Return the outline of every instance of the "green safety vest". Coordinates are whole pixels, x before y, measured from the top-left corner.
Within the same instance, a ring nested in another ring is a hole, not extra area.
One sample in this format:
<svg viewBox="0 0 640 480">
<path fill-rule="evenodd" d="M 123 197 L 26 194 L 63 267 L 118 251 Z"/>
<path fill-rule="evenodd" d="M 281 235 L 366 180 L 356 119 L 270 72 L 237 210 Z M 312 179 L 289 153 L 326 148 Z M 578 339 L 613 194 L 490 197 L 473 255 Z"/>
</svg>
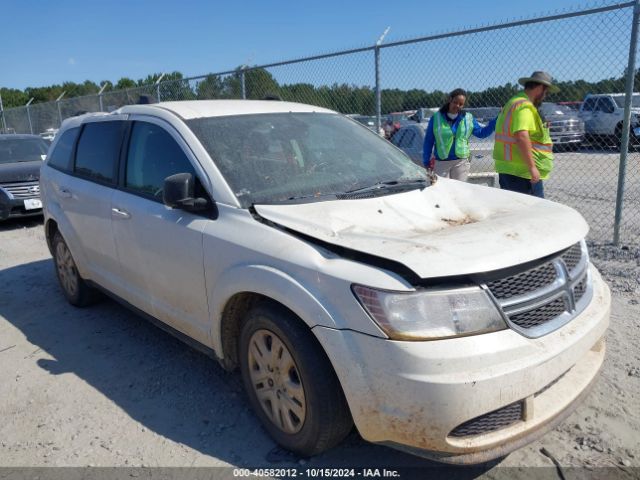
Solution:
<svg viewBox="0 0 640 480">
<path fill-rule="evenodd" d="M 504 173 L 528 179 L 532 178 L 528 166 L 517 145 L 514 134 L 511 129 L 514 115 L 523 109 L 530 109 L 533 113 L 537 128 L 535 132 L 529 132 L 532 146 L 532 154 L 541 179 L 547 179 L 553 167 L 552 143 L 548 128 L 544 126 L 538 111 L 525 94 L 520 93 L 509 100 L 500 113 L 497 120 L 495 134 L 495 141 L 493 153 L 495 169 L 498 173 Z"/>
<path fill-rule="evenodd" d="M 447 159 L 451 150 L 454 140 L 454 134 L 449 124 L 440 111 L 434 113 L 434 131 L 435 141 L 438 158 L 443 159 Z M 460 159 L 468 158 L 470 153 L 469 148 L 469 139 L 473 131 L 473 117 L 470 113 L 466 113 L 459 123 L 455 135 L 455 155 Z"/>
</svg>

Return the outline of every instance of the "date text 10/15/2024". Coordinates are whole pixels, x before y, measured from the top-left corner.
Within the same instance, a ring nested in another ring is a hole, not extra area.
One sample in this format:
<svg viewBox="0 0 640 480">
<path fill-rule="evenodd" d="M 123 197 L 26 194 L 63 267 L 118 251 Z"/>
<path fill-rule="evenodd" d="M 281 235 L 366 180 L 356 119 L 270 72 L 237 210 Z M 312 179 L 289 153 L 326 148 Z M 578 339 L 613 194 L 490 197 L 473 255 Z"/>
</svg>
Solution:
<svg viewBox="0 0 640 480">
<path fill-rule="evenodd" d="M 268 477 L 291 478 L 371 478 L 395 478 L 400 477 L 399 472 L 395 470 L 372 468 L 364 468 L 360 469 L 348 468 L 306 468 L 302 469 L 292 468 L 261 468 L 251 469 L 237 468 L 233 470 L 233 477 Z"/>
</svg>

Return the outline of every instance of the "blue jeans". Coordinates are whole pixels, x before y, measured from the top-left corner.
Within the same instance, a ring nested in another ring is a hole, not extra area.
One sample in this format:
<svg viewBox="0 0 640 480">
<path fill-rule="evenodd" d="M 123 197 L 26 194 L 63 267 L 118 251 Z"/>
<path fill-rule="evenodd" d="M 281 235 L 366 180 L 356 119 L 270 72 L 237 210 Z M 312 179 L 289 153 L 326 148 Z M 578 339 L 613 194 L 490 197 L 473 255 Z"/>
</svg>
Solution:
<svg viewBox="0 0 640 480">
<path fill-rule="evenodd" d="M 543 181 L 541 180 L 534 184 L 528 179 L 507 174 L 499 173 L 499 182 L 501 189 L 532 195 L 537 197 L 544 198 L 544 192 Z"/>
</svg>

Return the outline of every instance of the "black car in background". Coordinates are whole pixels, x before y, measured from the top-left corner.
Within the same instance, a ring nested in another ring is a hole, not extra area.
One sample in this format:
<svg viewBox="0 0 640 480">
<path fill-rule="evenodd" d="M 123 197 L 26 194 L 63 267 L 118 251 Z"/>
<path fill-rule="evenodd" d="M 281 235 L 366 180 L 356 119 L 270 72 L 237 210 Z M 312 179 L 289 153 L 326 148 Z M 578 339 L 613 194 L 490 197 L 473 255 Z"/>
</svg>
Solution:
<svg viewBox="0 0 640 480">
<path fill-rule="evenodd" d="M 9 134 L 0 136 L 0 221 L 9 218 L 42 214 L 42 204 L 40 198 L 39 179 L 40 167 L 47 153 L 49 143 L 37 135 L 29 135 Z"/>
</svg>

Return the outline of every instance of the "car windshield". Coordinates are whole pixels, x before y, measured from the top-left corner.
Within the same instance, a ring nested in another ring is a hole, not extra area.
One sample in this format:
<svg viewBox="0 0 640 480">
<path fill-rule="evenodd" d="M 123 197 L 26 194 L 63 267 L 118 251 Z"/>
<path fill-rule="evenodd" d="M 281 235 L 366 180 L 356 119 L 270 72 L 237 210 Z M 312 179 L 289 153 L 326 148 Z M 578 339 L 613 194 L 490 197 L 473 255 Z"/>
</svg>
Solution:
<svg viewBox="0 0 640 480">
<path fill-rule="evenodd" d="M 48 148 L 47 142 L 39 138 L 6 138 L 0 140 L 0 164 L 4 164 L 20 162 L 38 161 L 42 161 L 42 155 L 46 155 Z"/>
<path fill-rule="evenodd" d="M 632 97 L 631 107 L 634 108 L 640 108 L 640 94 L 633 94 Z M 613 96 L 613 98 L 619 108 L 624 108 L 625 100 L 625 96 L 621 95 L 619 96 Z"/>
<path fill-rule="evenodd" d="M 201 118 L 190 120 L 186 122 L 201 142 L 224 176 L 244 208 L 254 204 L 276 203 L 306 199 L 306 201 L 324 200 L 328 197 L 387 183 L 404 184 L 414 181 L 428 185 L 428 178 L 424 170 L 412 163 L 408 157 L 385 140 L 341 115 L 322 113 L 277 113 Z"/>
</svg>

